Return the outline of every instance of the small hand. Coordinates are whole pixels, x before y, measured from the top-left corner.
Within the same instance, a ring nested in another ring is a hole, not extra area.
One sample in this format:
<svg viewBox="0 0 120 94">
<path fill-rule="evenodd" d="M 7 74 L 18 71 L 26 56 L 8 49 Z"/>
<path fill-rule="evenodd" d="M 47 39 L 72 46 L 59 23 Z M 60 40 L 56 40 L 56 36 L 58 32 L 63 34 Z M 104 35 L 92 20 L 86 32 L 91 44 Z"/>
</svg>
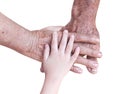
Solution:
<svg viewBox="0 0 120 94">
<path fill-rule="evenodd" d="M 68 72 L 71 68 L 78 56 L 80 51 L 80 49 L 78 46 L 75 50 L 72 56 L 71 54 L 73 46 L 74 38 L 73 34 L 72 37 L 71 35 L 68 41 L 68 31 L 65 30 L 63 33 L 63 35 L 60 43 L 58 44 L 58 39 L 57 32 L 54 32 L 52 37 L 52 41 L 50 46 L 50 48 L 48 44 L 46 45 L 45 46 L 44 54 L 43 63 L 43 67 L 45 74 L 47 77 L 51 77 L 57 79 L 55 78 L 60 78 L 60 79 L 64 77 Z M 59 47 L 57 46 L 59 45 Z"/>
</svg>

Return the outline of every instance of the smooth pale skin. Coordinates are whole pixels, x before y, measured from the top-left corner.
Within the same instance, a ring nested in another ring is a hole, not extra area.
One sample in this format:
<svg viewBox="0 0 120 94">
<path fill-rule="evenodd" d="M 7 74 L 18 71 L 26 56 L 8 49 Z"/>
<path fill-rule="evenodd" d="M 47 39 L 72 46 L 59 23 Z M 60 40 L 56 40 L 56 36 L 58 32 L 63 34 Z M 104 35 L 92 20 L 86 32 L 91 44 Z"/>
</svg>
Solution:
<svg viewBox="0 0 120 94">
<path fill-rule="evenodd" d="M 43 67 L 45 74 L 45 78 L 44 82 L 43 87 L 40 94 L 57 94 L 58 92 L 59 87 L 61 82 L 64 77 L 69 71 L 77 58 L 79 54 L 80 50 L 80 49 L 78 46 L 75 50 L 71 56 L 71 54 L 74 41 L 74 37 L 75 36 L 71 35 L 68 41 L 68 32 L 66 29 L 63 33 L 62 39 L 59 45 L 58 42 L 58 37 L 56 32 L 53 33 L 53 36 L 52 41 L 49 48 L 49 44 L 45 45 L 44 56 L 43 63 Z"/>
</svg>

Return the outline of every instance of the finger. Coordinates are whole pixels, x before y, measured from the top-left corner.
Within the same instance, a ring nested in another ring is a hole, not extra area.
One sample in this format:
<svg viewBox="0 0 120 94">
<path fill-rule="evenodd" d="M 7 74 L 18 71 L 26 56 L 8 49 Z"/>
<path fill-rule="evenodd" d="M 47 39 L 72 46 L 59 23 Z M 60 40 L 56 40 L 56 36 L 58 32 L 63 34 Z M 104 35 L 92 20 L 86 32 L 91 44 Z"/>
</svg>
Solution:
<svg viewBox="0 0 120 94">
<path fill-rule="evenodd" d="M 66 49 L 65 53 L 68 54 L 70 54 L 72 50 L 73 47 L 74 37 L 75 36 L 71 35 L 68 43 Z"/>
<path fill-rule="evenodd" d="M 44 55 L 44 59 L 43 57 L 44 63 L 46 61 L 48 57 L 50 52 L 50 48 L 48 44 L 45 45 Z"/>
<path fill-rule="evenodd" d="M 58 38 L 57 32 L 54 32 L 52 36 L 52 37 L 51 50 L 51 52 L 56 52 L 58 49 L 58 40 L 57 36 Z"/>
<path fill-rule="evenodd" d="M 74 54 L 72 55 L 70 60 L 71 60 L 72 63 L 74 63 L 78 56 L 80 51 L 80 48 L 78 46 L 75 50 Z"/>
<path fill-rule="evenodd" d="M 62 38 L 60 43 L 59 50 L 60 51 L 63 53 L 64 53 L 66 47 L 68 35 L 68 31 L 66 30 L 64 30 Z"/>
<path fill-rule="evenodd" d="M 79 63 L 80 64 L 84 65 L 90 68 L 97 68 L 98 66 L 98 62 L 95 60 L 96 61 L 88 59 L 87 59 L 83 57 L 79 56 L 78 56 L 77 60 L 75 62 Z"/>
<path fill-rule="evenodd" d="M 76 43 L 76 44 L 84 46 L 95 50 L 100 50 L 100 44 L 96 44 L 86 43 Z"/>
<path fill-rule="evenodd" d="M 69 35 L 74 34 L 75 36 L 75 42 L 82 42 L 86 43 L 99 44 L 100 42 L 99 33 L 96 35 L 91 35 L 78 33 L 70 33 L 69 31 Z M 66 27 L 68 26 L 61 28 L 60 32 L 61 31 L 62 31 L 66 29 L 70 30 Z M 76 32 L 76 31 L 75 30 L 75 32 Z"/>
<path fill-rule="evenodd" d="M 43 65 L 42 63 L 41 66 L 40 71 L 43 73 L 44 72 Z"/>
<path fill-rule="evenodd" d="M 97 73 L 97 70 L 98 66 L 97 68 L 93 68 L 87 67 L 87 69 L 90 73 L 95 74 Z M 87 56 L 87 59 L 97 61 L 97 58 L 95 58 Z"/>
<path fill-rule="evenodd" d="M 100 42 L 100 41 L 99 37 L 98 37 L 94 35 L 89 35 L 77 33 L 74 33 L 75 37 L 75 42 L 82 42 L 86 43 L 99 44 Z M 71 32 L 70 35 L 72 34 Z"/>
<path fill-rule="evenodd" d="M 97 58 L 101 58 L 102 57 L 102 53 L 100 51 L 92 49 L 92 48 L 87 47 L 82 44 L 76 44 L 76 42 L 73 46 L 73 52 L 76 47 L 80 47 L 81 51 L 80 49 L 80 54 L 85 55 L 86 55 Z"/>
<path fill-rule="evenodd" d="M 83 72 L 83 71 L 80 67 L 73 65 L 70 70 L 71 71 L 75 73 L 78 73 L 79 74 Z"/>
<path fill-rule="evenodd" d="M 90 73 L 95 74 L 97 73 L 97 68 L 91 68 L 87 67 L 87 69 Z"/>
</svg>

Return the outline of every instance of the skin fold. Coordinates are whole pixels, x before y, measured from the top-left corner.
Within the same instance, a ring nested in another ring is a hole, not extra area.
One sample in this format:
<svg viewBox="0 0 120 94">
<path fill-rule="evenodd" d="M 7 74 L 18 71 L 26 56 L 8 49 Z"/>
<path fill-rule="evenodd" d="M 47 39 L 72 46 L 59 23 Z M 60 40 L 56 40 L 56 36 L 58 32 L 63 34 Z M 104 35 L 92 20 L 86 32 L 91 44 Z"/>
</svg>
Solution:
<svg viewBox="0 0 120 94">
<path fill-rule="evenodd" d="M 63 30 L 66 29 L 70 31 L 68 32 L 76 32 L 80 34 L 83 34 L 89 37 L 92 36 L 95 38 L 99 39 L 100 41 L 99 33 L 96 27 L 96 22 L 95 24 L 96 19 L 96 15 L 97 13 L 100 0 L 74 0 L 73 6 L 72 8 L 71 19 L 69 23 L 63 28 Z M 79 45 L 83 45 L 87 47 L 95 50 L 100 51 L 100 42 L 94 43 L 96 44 L 90 43 L 86 42 L 88 43 L 82 42 L 84 43 L 79 43 Z M 97 72 L 97 68 L 93 68 L 87 67 L 88 71 L 92 73 L 96 73 Z M 85 54 L 87 59 L 92 60 L 96 62 L 97 62 L 97 58 L 90 56 Z"/>
<path fill-rule="evenodd" d="M 73 47 L 73 51 L 74 53 L 74 49 L 79 46 L 81 50 L 80 49 L 80 54 L 77 59 L 76 62 L 76 63 L 85 65 L 91 73 L 96 73 L 98 65 L 97 58 L 100 58 L 102 55 L 99 49 L 100 49 L 100 43 L 99 34 L 96 28 L 95 21 L 97 9 L 99 4 L 99 0 L 75 0 L 73 4 L 71 19 L 69 23 L 65 26 L 51 26 L 44 28 L 40 30 L 33 30 L 31 33 L 31 31 L 16 23 L 10 19 L 8 18 L 0 12 L 0 45 L 2 45 L 12 49 L 26 56 L 42 62 L 43 60 L 43 52 L 45 43 L 50 44 L 51 42 L 52 37 L 51 36 L 53 32 L 58 32 L 59 42 L 61 41 L 61 38 L 63 30 L 67 29 L 69 33 L 69 37 L 72 34 L 76 35 L 75 36 L 75 41 Z M 80 68 L 76 66 L 73 66 L 71 69 L 72 71 L 77 73 Z M 84 55 L 88 56 L 86 57 L 88 58 L 81 57 Z"/>
</svg>

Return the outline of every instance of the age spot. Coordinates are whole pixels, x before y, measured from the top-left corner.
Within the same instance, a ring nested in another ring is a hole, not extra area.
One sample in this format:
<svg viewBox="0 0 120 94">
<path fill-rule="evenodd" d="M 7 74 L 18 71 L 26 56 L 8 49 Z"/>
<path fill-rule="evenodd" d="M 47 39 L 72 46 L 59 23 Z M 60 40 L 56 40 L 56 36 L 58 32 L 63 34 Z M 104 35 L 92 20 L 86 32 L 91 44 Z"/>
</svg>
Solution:
<svg viewBox="0 0 120 94">
<path fill-rule="evenodd" d="M 4 32 L 1 33 L 4 34 Z"/>
</svg>

